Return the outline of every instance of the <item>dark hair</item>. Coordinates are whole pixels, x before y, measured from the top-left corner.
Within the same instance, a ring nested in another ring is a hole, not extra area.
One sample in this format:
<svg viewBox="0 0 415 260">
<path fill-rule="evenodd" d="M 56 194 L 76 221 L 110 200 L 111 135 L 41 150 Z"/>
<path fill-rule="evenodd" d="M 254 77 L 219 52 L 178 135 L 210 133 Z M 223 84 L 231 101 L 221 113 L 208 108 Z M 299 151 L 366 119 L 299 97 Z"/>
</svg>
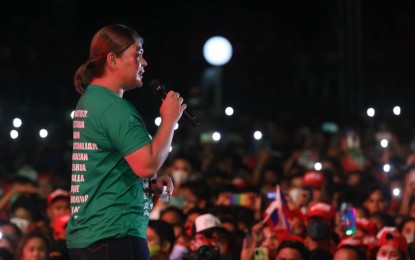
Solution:
<svg viewBox="0 0 415 260">
<path fill-rule="evenodd" d="M 131 28 L 127 26 L 119 24 L 112 24 L 104 27 L 94 34 L 90 46 L 90 52 L 87 61 L 77 69 L 74 78 L 74 82 L 75 88 L 78 93 L 83 94 L 94 76 L 101 76 L 104 72 L 107 54 L 111 52 L 115 53 L 116 55 L 120 55 L 133 44 L 139 40 L 139 36 L 137 32 Z"/>
<path fill-rule="evenodd" d="M 330 250 L 325 248 L 317 248 L 312 250 L 311 250 L 309 254 L 309 260 L 332 260 L 333 258 L 333 256 Z"/>
<path fill-rule="evenodd" d="M 402 234 L 402 230 L 406 223 L 411 222 L 415 222 L 415 218 L 407 216 L 405 216 L 402 220 L 398 226 L 399 233 L 400 231 Z"/>
<path fill-rule="evenodd" d="M 7 226 L 11 227 L 12 228 L 14 233 L 11 237 L 12 240 L 13 238 L 14 243 L 17 243 L 21 238 L 23 234 L 19 227 L 14 223 L 8 220 L 0 220 L 0 227 Z M 9 236 L 10 238 L 10 235 Z"/>
<path fill-rule="evenodd" d="M 198 180 L 190 180 L 192 181 L 187 181 L 182 184 L 181 185 L 181 189 L 187 189 L 196 196 L 198 200 L 205 200 L 207 204 L 209 204 L 212 193 L 212 191 L 207 187 L 205 182 Z"/>
<path fill-rule="evenodd" d="M 278 257 L 278 255 L 282 249 L 287 248 L 291 248 L 297 250 L 301 255 L 303 260 L 309 259 L 309 252 L 307 248 L 305 247 L 304 243 L 298 241 L 288 240 L 283 240 L 276 250 L 276 254 Z"/>
<path fill-rule="evenodd" d="M 186 212 L 185 217 L 186 220 L 188 216 L 192 214 L 197 213 L 201 215 L 209 212 L 205 211 L 207 210 L 198 207 L 194 207 L 190 209 Z"/>
<path fill-rule="evenodd" d="M 411 196 L 410 198 L 409 205 L 409 209 L 415 202 L 415 196 Z"/>
<path fill-rule="evenodd" d="M 5 260 L 13 260 L 14 258 L 12 252 L 11 253 L 8 249 L 4 248 L 0 248 L 0 259 Z"/>
<path fill-rule="evenodd" d="M 19 242 L 17 253 L 18 258 L 16 259 L 21 259 L 23 252 L 24 247 L 30 239 L 37 238 L 39 238 L 44 241 L 46 245 L 46 249 L 47 249 L 50 243 L 49 239 L 43 234 L 39 232 L 32 232 L 25 234 Z"/>
<path fill-rule="evenodd" d="M 344 245 L 340 247 L 336 250 L 336 252 L 342 249 L 345 249 L 354 251 L 357 255 L 358 256 L 358 260 L 365 260 L 366 258 L 366 253 L 360 248 L 356 246 L 348 245 Z"/>
<path fill-rule="evenodd" d="M 382 222 L 381 226 L 396 226 L 396 222 L 393 216 L 392 217 L 389 213 L 383 212 L 376 212 L 378 213 L 374 213 L 371 217 L 373 218 L 377 218 Z"/>
<path fill-rule="evenodd" d="M 161 210 L 160 215 L 160 219 L 162 219 L 163 215 L 164 215 L 169 212 L 172 212 L 177 215 L 179 219 L 179 223 L 173 223 L 176 224 L 183 224 L 185 220 L 185 215 L 181 209 L 175 206 L 169 206 Z"/>
<path fill-rule="evenodd" d="M 175 243 L 175 239 L 176 239 L 173 226 L 165 221 L 157 219 L 158 220 L 150 219 L 149 222 L 148 227 L 154 230 L 157 235 L 158 235 L 160 239 L 160 243 L 167 242 L 171 243 L 170 244 L 169 252 L 171 252 Z"/>
<path fill-rule="evenodd" d="M 391 195 L 390 188 L 385 185 L 381 183 L 375 183 L 377 182 L 373 183 L 368 185 L 367 184 L 366 182 L 361 188 L 363 189 L 363 202 L 369 199 L 372 194 L 377 191 L 381 191 L 380 192 L 382 195 L 383 199 L 389 203 L 391 199 Z"/>
<path fill-rule="evenodd" d="M 32 221 L 37 221 L 41 219 L 42 217 L 41 205 L 40 198 L 36 195 L 31 195 L 27 196 L 20 196 L 15 200 L 11 206 L 11 213 L 12 211 L 13 215 L 18 208 L 23 208 L 27 210 L 31 213 Z"/>
</svg>

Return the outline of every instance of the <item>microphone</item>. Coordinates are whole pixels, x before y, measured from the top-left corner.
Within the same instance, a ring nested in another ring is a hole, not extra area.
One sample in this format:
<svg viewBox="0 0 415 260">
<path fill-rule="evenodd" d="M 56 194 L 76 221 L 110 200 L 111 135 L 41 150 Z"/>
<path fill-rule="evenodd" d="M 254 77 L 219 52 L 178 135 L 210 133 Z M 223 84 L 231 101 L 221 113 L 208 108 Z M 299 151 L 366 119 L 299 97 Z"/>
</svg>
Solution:
<svg viewBox="0 0 415 260">
<path fill-rule="evenodd" d="M 163 84 L 158 81 L 157 79 L 153 79 L 149 84 L 151 89 L 153 93 L 154 94 L 158 95 L 160 98 L 164 99 L 166 96 L 167 92 Z M 193 126 L 198 126 L 199 124 L 199 123 L 195 116 L 186 108 L 183 112 L 183 113 Z"/>
</svg>

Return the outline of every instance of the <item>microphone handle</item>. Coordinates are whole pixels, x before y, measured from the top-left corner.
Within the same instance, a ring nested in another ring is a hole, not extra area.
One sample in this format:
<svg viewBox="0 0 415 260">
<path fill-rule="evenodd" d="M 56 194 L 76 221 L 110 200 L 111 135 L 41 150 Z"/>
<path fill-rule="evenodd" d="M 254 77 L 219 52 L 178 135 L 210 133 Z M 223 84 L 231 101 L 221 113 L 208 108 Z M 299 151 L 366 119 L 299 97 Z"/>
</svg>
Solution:
<svg viewBox="0 0 415 260">
<path fill-rule="evenodd" d="M 167 91 L 162 83 L 155 79 L 154 79 L 150 82 L 150 86 L 151 88 L 153 93 L 157 95 L 162 99 L 163 99 L 166 97 L 167 93 Z M 199 123 L 194 115 L 187 109 L 186 108 L 183 112 L 187 119 L 191 122 L 193 126 L 198 126 L 199 124 Z"/>
<path fill-rule="evenodd" d="M 183 113 L 186 117 L 192 124 L 194 126 L 198 126 L 199 124 L 199 123 L 194 115 L 189 111 L 187 110 L 189 109 L 185 109 L 183 112 Z"/>
</svg>

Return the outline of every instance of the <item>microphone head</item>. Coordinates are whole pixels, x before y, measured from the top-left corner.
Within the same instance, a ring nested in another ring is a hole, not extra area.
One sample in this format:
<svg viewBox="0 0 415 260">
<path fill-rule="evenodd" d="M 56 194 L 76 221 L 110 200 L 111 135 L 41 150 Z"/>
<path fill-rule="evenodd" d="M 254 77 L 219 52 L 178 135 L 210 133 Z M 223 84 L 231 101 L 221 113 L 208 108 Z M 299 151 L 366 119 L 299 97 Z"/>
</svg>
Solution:
<svg viewBox="0 0 415 260">
<path fill-rule="evenodd" d="M 166 96 L 166 90 L 163 84 L 156 79 L 154 79 L 150 81 L 149 85 L 151 90 L 152 90 L 153 94 L 155 94 L 162 98 L 165 98 Z"/>
</svg>

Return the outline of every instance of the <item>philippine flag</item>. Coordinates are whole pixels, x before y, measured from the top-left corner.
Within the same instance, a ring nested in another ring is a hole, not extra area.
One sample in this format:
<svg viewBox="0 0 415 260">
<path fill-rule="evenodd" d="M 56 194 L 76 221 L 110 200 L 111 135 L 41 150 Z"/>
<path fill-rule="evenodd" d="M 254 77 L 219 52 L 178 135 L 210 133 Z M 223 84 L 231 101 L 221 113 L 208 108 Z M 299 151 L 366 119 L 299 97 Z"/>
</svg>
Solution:
<svg viewBox="0 0 415 260">
<path fill-rule="evenodd" d="M 289 224 L 287 218 L 289 217 L 290 211 L 288 207 L 287 202 L 284 197 L 280 190 L 279 185 L 277 185 L 276 189 L 276 193 L 275 200 L 271 202 L 263 214 L 263 224 L 267 223 L 270 228 L 275 231 L 280 231 L 284 230 L 290 232 Z"/>
</svg>

